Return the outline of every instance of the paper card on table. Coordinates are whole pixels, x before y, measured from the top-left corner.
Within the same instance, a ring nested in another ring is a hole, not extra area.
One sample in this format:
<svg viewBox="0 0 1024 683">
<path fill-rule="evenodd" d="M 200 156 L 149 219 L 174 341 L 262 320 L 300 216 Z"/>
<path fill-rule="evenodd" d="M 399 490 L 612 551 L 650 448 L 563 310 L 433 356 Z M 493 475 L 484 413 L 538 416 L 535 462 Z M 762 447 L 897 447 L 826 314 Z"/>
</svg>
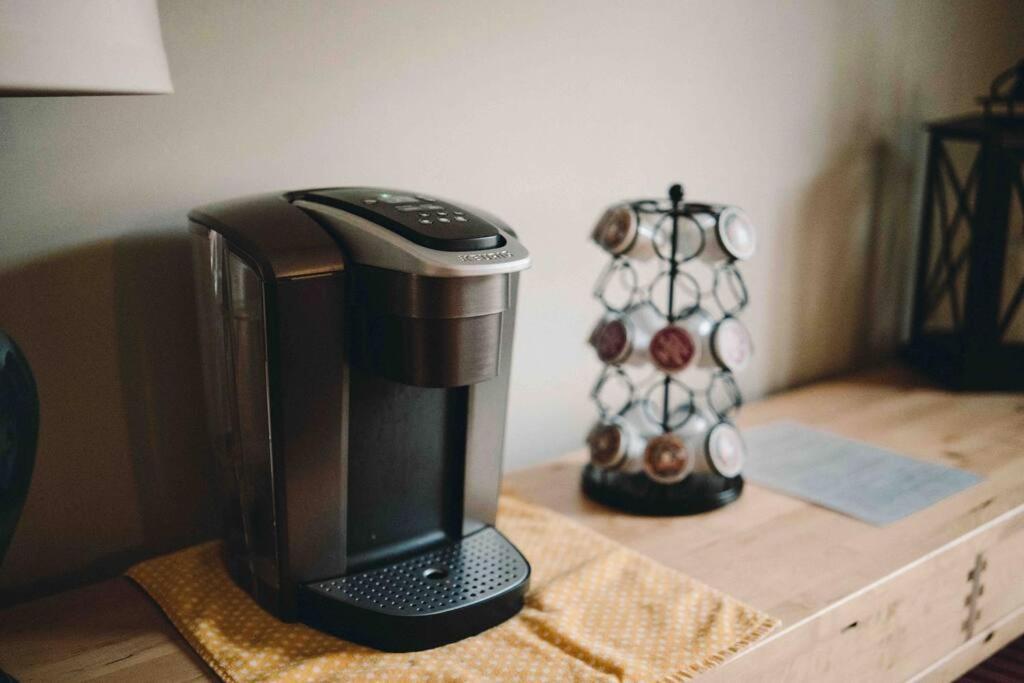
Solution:
<svg viewBox="0 0 1024 683">
<path fill-rule="evenodd" d="M 907 516 L 981 481 L 982 477 L 966 471 L 919 460 L 789 421 L 770 423 L 746 432 L 750 456 L 744 470 L 744 477 L 749 481 L 837 511 L 875 525 L 882 526 Z"/>
</svg>

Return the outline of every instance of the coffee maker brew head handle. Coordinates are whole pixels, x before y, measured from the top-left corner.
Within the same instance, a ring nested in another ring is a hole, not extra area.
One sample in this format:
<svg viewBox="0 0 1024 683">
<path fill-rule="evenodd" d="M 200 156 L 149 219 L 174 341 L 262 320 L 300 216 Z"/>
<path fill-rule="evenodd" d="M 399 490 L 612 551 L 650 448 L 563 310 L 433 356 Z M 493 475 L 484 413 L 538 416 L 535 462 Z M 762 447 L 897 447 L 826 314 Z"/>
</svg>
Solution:
<svg viewBox="0 0 1024 683">
<path fill-rule="evenodd" d="M 343 256 L 337 245 L 318 223 L 305 212 L 291 204 L 283 194 L 263 194 L 199 207 L 189 213 L 190 220 L 224 235 L 235 249 L 243 253 L 257 268 L 261 277 L 268 281 L 335 272 L 344 269 Z"/>
<path fill-rule="evenodd" d="M 507 274 L 529 267 L 530 255 L 512 230 L 493 216 L 461 204 L 422 194 L 376 188 L 336 188 L 290 193 L 289 198 L 323 225 L 328 232 L 335 236 L 355 263 L 414 275 L 453 278 Z"/>
<path fill-rule="evenodd" d="M 334 188 L 303 193 L 297 196 L 308 201 L 334 207 L 366 219 L 417 244 L 437 251 L 473 251 L 499 248 L 505 246 L 505 238 L 491 221 L 460 205 L 430 196 L 376 188 Z"/>
</svg>

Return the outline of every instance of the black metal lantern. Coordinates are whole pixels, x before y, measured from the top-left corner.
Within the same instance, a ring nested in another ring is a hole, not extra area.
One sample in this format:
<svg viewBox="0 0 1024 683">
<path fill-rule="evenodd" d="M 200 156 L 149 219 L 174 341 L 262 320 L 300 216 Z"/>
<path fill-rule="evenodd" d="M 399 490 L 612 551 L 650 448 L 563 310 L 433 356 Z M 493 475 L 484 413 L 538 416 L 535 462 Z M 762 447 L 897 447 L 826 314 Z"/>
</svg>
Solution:
<svg viewBox="0 0 1024 683">
<path fill-rule="evenodd" d="M 1024 179 L 1021 174 L 1024 155 L 1024 59 L 993 80 L 989 96 L 979 98 L 983 113 L 928 124 L 929 145 L 910 342 L 906 354 L 911 362 L 950 386 L 965 389 L 1024 389 Z"/>
</svg>

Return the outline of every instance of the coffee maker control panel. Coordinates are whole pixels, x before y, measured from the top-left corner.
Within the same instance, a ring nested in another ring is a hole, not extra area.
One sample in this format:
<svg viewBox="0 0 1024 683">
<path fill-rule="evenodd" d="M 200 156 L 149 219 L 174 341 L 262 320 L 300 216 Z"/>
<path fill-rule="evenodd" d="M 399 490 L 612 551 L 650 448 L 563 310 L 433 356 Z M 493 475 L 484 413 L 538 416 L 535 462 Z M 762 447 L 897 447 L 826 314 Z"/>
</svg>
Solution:
<svg viewBox="0 0 1024 683">
<path fill-rule="evenodd" d="M 338 188 L 302 193 L 301 199 L 335 207 L 369 220 L 427 248 L 444 251 L 470 251 L 500 248 L 507 242 L 498 229 L 490 221 L 459 206 L 430 196 L 371 188 Z"/>
</svg>

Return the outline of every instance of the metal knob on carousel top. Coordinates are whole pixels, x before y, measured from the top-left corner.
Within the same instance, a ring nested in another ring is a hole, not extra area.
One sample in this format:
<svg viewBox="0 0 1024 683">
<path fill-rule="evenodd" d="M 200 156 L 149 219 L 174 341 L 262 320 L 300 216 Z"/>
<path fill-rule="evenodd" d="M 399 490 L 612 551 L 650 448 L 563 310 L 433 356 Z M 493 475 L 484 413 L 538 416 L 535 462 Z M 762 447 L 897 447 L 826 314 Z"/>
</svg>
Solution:
<svg viewBox="0 0 1024 683">
<path fill-rule="evenodd" d="M 587 340 L 604 368 L 591 393 L 599 414 L 585 438 L 591 458 L 583 473 L 583 492 L 598 502 L 640 514 L 667 515 L 692 514 L 723 506 L 739 497 L 743 487 L 742 470 L 747 450 L 742 436 L 732 421 L 743 400 L 733 375 L 749 367 L 754 348 L 752 337 L 739 316 L 748 305 L 748 293 L 738 264 L 751 258 L 756 250 L 756 232 L 748 216 L 740 208 L 716 203 L 684 203 L 682 187 L 674 184 L 667 198 L 615 203 L 601 214 L 590 236 L 612 259 L 597 279 L 594 294 L 604 307 Z"/>
</svg>

